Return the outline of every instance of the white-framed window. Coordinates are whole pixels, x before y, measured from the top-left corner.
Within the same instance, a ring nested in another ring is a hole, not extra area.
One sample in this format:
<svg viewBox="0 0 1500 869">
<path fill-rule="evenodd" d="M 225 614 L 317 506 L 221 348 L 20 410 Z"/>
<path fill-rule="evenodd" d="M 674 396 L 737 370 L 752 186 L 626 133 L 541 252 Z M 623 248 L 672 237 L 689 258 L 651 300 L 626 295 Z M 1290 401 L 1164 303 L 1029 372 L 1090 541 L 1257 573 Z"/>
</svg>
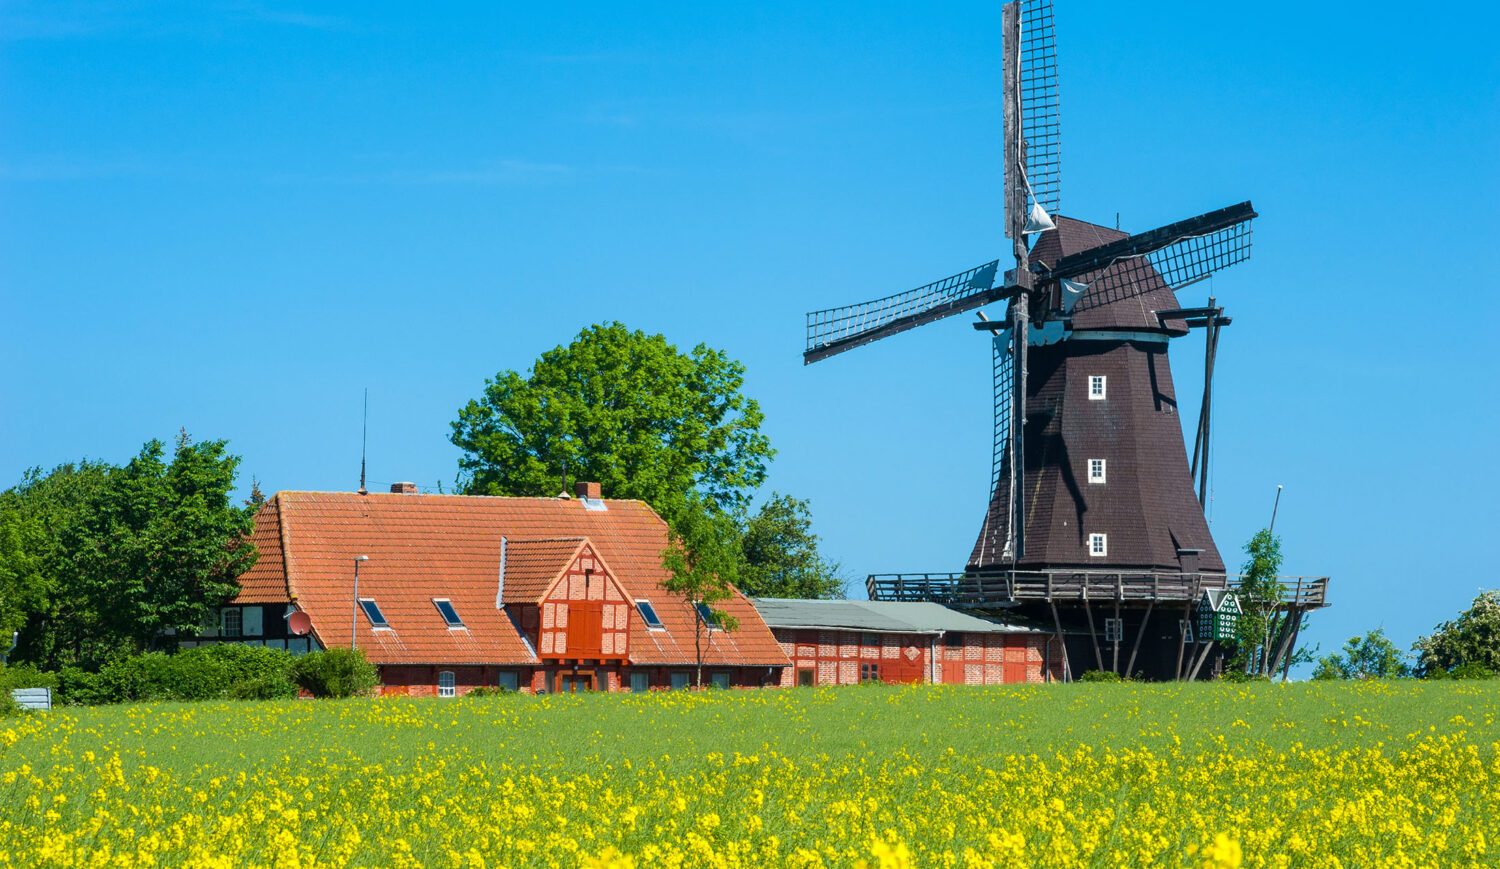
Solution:
<svg viewBox="0 0 1500 869">
<path fill-rule="evenodd" d="M 1117 642 L 1123 640 L 1123 619 L 1119 618 L 1105 618 L 1105 642 Z"/>
<path fill-rule="evenodd" d="M 1102 484 L 1106 482 L 1106 460 L 1101 458 L 1089 459 L 1088 472 L 1088 482 L 1092 484 Z"/>
<path fill-rule="evenodd" d="M 722 625 L 712 609 L 707 603 L 701 602 L 697 602 L 693 605 L 699 618 L 709 631 L 718 630 L 722 630 Z"/>
<path fill-rule="evenodd" d="M 1089 554 L 1094 557 L 1107 556 L 1107 535 L 1102 533 L 1091 533 L 1088 538 Z"/>
<path fill-rule="evenodd" d="M 1089 400 L 1104 400 L 1106 397 L 1106 376 L 1100 375 L 1091 375 L 1089 378 Z"/>
<path fill-rule="evenodd" d="M 237 607 L 226 607 L 221 610 L 220 632 L 223 637 L 238 637 L 242 635 L 242 610 Z"/>
<path fill-rule="evenodd" d="M 464 623 L 458 614 L 450 599 L 433 598 L 432 601 L 449 629 L 461 629 L 465 627 Z"/>
<path fill-rule="evenodd" d="M 665 630 L 664 626 L 650 601 L 645 599 L 635 599 L 635 605 L 638 611 L 649 630 Z"/>
<path fill-rule="evenodd" d="M 373 629 L 390 629 L 390 626 L 376 602 L 373 598 L 359 598 L 360 609 L 365 613 Z"/>
<path fill-rule="evenodd" d="M 437 692 L 439 697 L 454 697 L 456 694 L 456 681 L 454 671 L 439 671 L 437 686 Z"/>
</svg>

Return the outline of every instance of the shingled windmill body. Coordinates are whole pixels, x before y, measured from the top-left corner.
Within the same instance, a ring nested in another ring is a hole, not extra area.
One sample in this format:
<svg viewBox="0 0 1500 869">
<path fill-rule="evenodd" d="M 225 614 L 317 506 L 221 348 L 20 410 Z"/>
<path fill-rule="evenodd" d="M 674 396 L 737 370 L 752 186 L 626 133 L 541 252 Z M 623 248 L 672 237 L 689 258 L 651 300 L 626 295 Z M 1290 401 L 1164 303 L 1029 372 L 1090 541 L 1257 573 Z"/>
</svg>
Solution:
<svg viewBox="0 0 1500 869">
<path fill-rule="evenodd" d="M 873 599 L 932 600 L 978 609 L 1002 610 L 1053 627 L 1066 672 L 1100 669 L 1156 678 L 1194 678 L 1216 649 L 1214 636 L 1194 635 L 1195 609 L 1210 590 L 1215 601 L 1232 582 L 1202 512 L 1208 477 L 1213 366 L 1220 329 L 1230 321 L 1216 304 L 1183 309 L 1175 293 L 1249 256 L 1253 207 L 1247 202 L 1134 235 L 1057 214 L 1061 174 L 1056 43 L 1051 2 L 1022 0 L 1003 6 L 1005 229 L 1016 265 L 1002 274 L 999 260 L 895 296 L 808 314 L 807 364 L 957 313 L 978 311 L 977 329 L 992 334 L 995 434 L 989 506 L 964 572 L 940 574 L 871 575 L 866 584 Z M 1197 327 L 1205 331 L 1205 377 L 1190 460 L 1167 356 L 1168 344 Z M 1300 624 L 1303 611 L 1323 604 L 1324 580 L 1298 583 L 1290 597 L 1288 625 Z M 979 308 L 1006 301 L 1006 319 L 992 322 Z M 1284 656 L 1295 642 L 1294 627 L 1273 645 Z"/>
</svg>

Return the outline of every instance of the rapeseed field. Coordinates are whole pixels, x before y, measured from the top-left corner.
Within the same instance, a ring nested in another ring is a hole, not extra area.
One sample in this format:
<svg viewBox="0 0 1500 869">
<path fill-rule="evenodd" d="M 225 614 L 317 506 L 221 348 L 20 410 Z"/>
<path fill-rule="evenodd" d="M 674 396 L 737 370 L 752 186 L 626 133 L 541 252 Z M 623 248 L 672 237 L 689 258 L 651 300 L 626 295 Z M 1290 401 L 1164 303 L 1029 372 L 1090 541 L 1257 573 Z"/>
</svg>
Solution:
<svg viewBox="0 0 1500 869">
<path fill-rule="evenodd" d="M 220 703 L 69 709 L 0 720 L 0 864 L 32 866 L 1016 866 L 1490 866 L 1500 864 L 1500 690 L 1487 682 L 1286 685 L 1069 685 L 999 688 L 922 686 L 622 695 Z"/>
</svg>

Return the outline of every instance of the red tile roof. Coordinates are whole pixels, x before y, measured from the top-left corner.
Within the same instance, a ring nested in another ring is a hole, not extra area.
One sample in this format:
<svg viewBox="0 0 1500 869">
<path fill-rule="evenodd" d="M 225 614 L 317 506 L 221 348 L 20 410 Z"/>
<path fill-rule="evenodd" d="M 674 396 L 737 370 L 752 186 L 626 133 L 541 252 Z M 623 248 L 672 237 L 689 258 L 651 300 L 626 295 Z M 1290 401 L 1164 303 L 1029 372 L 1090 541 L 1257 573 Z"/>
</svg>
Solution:
<svg viewBox="0 0 1500 869">
<path fill-rule="evenodd" d="M 505 552 L 503 602 L 508 604 L 537 603 L 560 575 L 569 568 L 586 543 L 586 539 L 581 537 L 551 538 L 508 540 Z"/>
<path fill-rule="evenodd" d="M 570 554 L 587 539 L 629 595 L 650 600 L 667 630 L 649 631 L 637 616 L 631 620 L 630 659 L 635 664 L 693 664 L 695 615 L 689 604 L 665 591 L 661 553 L 667 544 L 667 525 L 640 501 L 607 500 L 605 510 L 588 510 L 572 499 L 369 493 L 287 492 L 279 492 L 257 514 L 253 538 L 262 553 L 259 563 L 242 577 L 238 603 L 273 603 L 292 599 L 311 616 L 316 637 L 326 647 L 349 646 L 353 621 L 358 643 L 375 663 L 523 664 L 537 661 L 503 609 L 498 608 L 501 537 L 507 538 L 506 600 L 513 582 L 535 584 L 559 548 L 536 545 L 545 539 L 572 538 Z M 739 620 L 738 631 L 708 633 L 704 663 L 744 666 L 786 666 L 789 662 L 749 600 L 737 594 L 718 606 Z M 375 630 L 354 607 L 354 557 L 368 555 L 360 567 L 359 596 L 375 599 L 393 630 Z M 448 597 L 465 623 L 465 629 L 447 629 L 431 600 Z M 551 561 L 561 571 L 567 561 Z"/>
</svg>

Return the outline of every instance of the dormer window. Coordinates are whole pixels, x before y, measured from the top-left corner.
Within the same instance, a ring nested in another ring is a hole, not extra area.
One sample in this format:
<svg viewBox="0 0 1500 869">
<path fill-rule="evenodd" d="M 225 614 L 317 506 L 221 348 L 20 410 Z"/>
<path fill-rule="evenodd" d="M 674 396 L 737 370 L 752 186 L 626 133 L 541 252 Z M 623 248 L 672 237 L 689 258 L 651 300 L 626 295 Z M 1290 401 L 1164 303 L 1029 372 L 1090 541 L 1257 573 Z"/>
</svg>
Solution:
<svg viewBox="0 0 1500 869">
<path fill-rule="evenodd" d="M 1106 397 L 1106 377 L 1102 375 L 1093 375 L 1089 377 L 1089 392 L 1088 396 L 1090 400 L 1104 400 Z"/>
<path fill-rule="evenodd" d="M 664 626 L 649 600 L 641 599 L 637 599 L 635 602 L 636 607 L 643 621 L 650 630 L 665 630 Z"/>
<path fill-rule="evenodd" d="M 465 627 L 464 623 L 449 599 L 435 599 L 432 601 L 449 629 L 461 629 Z"/>
<path fill-rule="evenodd" d="M 1094 458 L 1089 460 L 1088 482 L 1092 484 L 1102 484 L 1106 482 L 1106 463 L 1105 459 Z"/>
<path fill-rule="evenodd" d="M 1094 533 L 1089 535 L 1089 555 L 1092 557 L 1102 557 L 1107 555 L 1107 535 L 1102 533 Z"/>
<path fill-rule="evenodd" d="M 709 605 L 703 602 L 696 602 L 694 606 L 696 613 L 705 626 L 712 630 L 717 630 L 722 629 L 722 626 Z"/>
<path fill-rule="evenodd" d="M 390 629 L 390 625 L 373 598 L 359 598 L 359 605 L 374 629 Z"/>
</svg>

